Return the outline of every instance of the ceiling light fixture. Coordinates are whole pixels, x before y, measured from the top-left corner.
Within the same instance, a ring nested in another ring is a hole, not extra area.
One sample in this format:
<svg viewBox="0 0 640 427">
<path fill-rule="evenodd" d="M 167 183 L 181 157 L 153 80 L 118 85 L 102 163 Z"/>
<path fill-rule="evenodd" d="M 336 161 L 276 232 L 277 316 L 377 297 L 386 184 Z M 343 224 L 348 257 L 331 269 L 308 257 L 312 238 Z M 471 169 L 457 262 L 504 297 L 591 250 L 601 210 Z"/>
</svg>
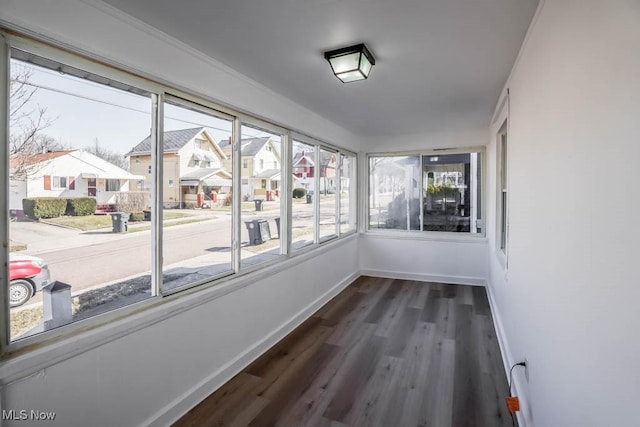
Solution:
<svg viewBox="0 0 640 427">
<path fill-rule="evenodd" d="M 376 64 L 373 56 L 364 44 L 360 44 L 352 46 L 325 52 L 324 56 L 329 62 L 336 77 L 344 83 L 360 80 L 368 78 L 372 66 Z"/>
</svg>

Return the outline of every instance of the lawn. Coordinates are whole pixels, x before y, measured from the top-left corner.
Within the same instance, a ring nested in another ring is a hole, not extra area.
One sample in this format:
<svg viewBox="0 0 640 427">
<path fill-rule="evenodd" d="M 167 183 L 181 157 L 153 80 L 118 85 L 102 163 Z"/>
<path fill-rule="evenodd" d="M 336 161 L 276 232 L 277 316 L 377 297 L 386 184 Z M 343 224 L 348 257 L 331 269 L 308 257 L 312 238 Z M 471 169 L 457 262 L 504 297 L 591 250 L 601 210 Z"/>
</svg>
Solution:
<svg viewBox="0 0 640 427">
<path fill-rule="evenodd" d="M 112 227 L 112 220 L 110 215 L 92 215 L 88 216 L 67 216 L 48 219 L 42 222 L 53 224 L 79 229 L 85 231 Z M 183 212 L 171 211 L 165 211 L 163 213 L 164 220 L 184 218 L 192 215 Z M 130 223 L 130 225 L 135 223 Z"/>
</svg>

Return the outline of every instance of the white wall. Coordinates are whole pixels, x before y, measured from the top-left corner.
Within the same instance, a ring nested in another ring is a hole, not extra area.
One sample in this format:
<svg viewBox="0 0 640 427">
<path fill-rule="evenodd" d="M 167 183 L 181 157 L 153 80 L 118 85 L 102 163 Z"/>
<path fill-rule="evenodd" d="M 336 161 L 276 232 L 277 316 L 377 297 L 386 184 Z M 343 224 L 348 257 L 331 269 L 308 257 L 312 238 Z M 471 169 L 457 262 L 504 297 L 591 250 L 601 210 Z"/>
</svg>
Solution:
<svg viewBox="0 0 640 427">
<path fill-rule="evenodd" d="M 485 238 L 449 239 L 424 239 L 419 232 L 411 232 L 401 237 L 395 232 L 391 235 L 379 234 L 366 234 L 361 236 L 359 257 L 362 273 L 374 276 L 452 283 L 479 285 L 484 285 L 488 276 L 487 242 Z"/>
<path fill-rule="evenodd" d="M 526 425 L 544 427 L 637 425 L 637 403 L 640 399 L 640 309 L 640 276 L 637 272 L 639 231 L 640 192 L 637 188 L 640 176 L 640 3 L 632 0 L 546 0 L 510 79 L 509 176 L 509 260 L 506 274 L 495 256 L 495 187 L 491 201 L 490 290 L 507 339 L 511 362 L 529 359 L 529 383 L 521 372 L 515 371 Z M 495 144 L 489 152 L 495 163 Z"/>
</svg>

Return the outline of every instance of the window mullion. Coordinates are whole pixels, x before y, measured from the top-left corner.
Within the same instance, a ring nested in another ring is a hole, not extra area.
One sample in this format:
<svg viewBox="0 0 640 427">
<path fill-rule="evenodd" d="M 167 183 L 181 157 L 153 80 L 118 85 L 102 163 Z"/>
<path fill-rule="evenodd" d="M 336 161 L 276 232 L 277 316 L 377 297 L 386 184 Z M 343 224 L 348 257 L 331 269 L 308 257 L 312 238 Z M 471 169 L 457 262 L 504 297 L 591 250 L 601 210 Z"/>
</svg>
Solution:
<svg viewBox="0 0 640 427">
<path fill-rule="evenodd" d="M 238 117 L 233 120 L 232 139 L 232 213 L 233 231 L 232 256 L 233 270 L 236 274 L 240 271 L 241 255 L 241 199 L 242 195 L 241 186 L 242 159 L 241 152 L 241 132 L 242 122 Z"/>
<path fill-rule="evenodd" d="M 152 239 L 151 296 L 161 295 L 162 290 L 163 246 L 163 236 L 162 232 L 163 226 L 163 208 L 162 204 L 163 194 L 163 131 L 164 109 L 164 94 L 152 94 L 152 119 L 151 142 L 152 157 L 151 161 L 152 165 L 152 178 L 153 184 L 151 205 L 152 203 L 152 213 L 151 217 L 152 223 Z"/>
<path fill-rule="evenodd" d="M 9 182 L 8 178 L 9 174 L 9 149 L 8 145 L 9 137 L 9 126 L 8 122 L 9 112 L 9 95 L 8 91 L 10 70 L 9 69 L 10 59 L 8 46 L 3 35 L 0 33 L 0 130 L 2 137 L 0 137 L 0 168 L 0 187 L 4 189 L 9 189 Z M 3 325 L 0 329 L 0 354 L 3 354 L 10 341 L 10 313 L 8 295 L 9 292 L 8 287 L 4 287 L 0 293 L 0 304 L 1 318 L 4 319 Z M 0 201 L 0 241 L 5 242 L 9 242 L 9 220 L 8 216 L 9 208 L 9 192 L 6 191 Z M 9 249 L 8 245 L 0 245 L 0 257 L 2 268 L 0 272 L 0 283 L 9 283 L 9 278 L 2 276 L 8 275 L 8 265 Z"/>
</svg>

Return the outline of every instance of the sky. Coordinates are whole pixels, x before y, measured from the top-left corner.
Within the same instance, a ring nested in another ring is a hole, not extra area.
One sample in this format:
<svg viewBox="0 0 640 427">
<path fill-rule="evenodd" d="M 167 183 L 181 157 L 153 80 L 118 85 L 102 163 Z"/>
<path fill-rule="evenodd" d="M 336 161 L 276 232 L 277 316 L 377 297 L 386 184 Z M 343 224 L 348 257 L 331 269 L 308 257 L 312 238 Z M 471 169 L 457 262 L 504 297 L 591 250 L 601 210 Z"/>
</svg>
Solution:
<svg viewBox="0 0 640 427">
<path fill-rule="evenodd" d="M 110 150 L 124 155 L 150 134 L 151 124 L 151 98 L 139 95 L 44 68 L 18 60 L 12 59 L 11 64 L 12 68 L 25 67 L 32 73 L 28 81 L 29 86 L 37 90 L 26 109 L 36 110 L 40 107 L 46 107 L 46 115 L 52 124 L 41 132 L 71 148 L 83 148 L 94 144 L 96 138 L 102 146 Z M 206 127 L 218 142 L 230 138 L 232 126 L 232 122 L 174 105 L 165 104 L 165 116 L 164 127 L 165 131 L 191 128 L 199 126 Z M 243 126 L 243 137 L 272 136 L 259 130 Z"/>
</svg>

